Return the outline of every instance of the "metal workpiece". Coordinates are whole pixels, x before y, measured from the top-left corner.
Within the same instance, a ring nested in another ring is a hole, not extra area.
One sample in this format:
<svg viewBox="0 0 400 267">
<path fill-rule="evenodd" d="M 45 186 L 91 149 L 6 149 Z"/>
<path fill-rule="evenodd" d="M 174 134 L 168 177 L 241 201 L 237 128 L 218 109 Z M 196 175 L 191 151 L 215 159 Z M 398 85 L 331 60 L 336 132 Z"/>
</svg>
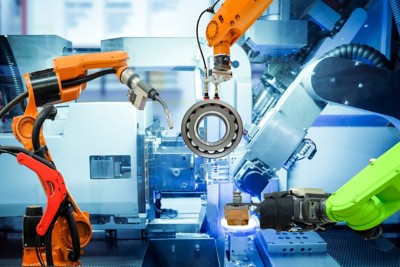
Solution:
<svg viewBox="0 0 400 267">
<path fill-rule="evenodd" d="M 248 225 L 250 217 L 250 213 L 249 206 L 248 204 L 236 203 L 229 203 L 224 206 L 224 215 L 228 225 L 233 226 Z"/>
<path fill-rule="evenodd" d="M 223 101 L 215 100 L 204 100 L 206 101 L 201 101 L 192 106 L 186 113 L 182 121 L 181 130 L 182 136 L 185 143 L 191 151 L 200 156 L 207 158 L 219 158 L 228 154 L 234 150 L 240 142 L 242 137 L 243 129 L 242 121 L 238 112 L 231 106 Z M 217 117 L 225 124 L 225 135 L 219 140 L 214 142 L 205 140 L 207 139 L 199 133 L 200 124 L 208 117 Z"/>
<path fill-rule="evenodd" d="M 232 203 L 228 203 L 224 205 L 224 216 L 227 223 L 227 225 L 231 226 L 248 225 L 250 218 L 250 205 L 247 203 L 242 203 L 242 199 L 241 192 L 239 191 L 234 191 L 233 194 L 233 201 Z"/>
</svg>

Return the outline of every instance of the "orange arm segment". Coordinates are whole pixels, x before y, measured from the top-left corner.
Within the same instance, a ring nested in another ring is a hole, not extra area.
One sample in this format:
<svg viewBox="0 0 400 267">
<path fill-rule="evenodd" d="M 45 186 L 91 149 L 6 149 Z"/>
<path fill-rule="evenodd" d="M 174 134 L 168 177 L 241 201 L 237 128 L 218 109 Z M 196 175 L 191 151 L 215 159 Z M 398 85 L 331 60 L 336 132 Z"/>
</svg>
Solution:
<svg viewBox="0 0 400 267">
<path fill-rule="evenodd" d="M 230 48 L 244 33 L 256 20 L 272 2 L 272 0 L 226 0 L 218 11 L 213 17 L 206 28 L 206 36 L 209 46 L 214 48 L 214 55 L 218 55 L 222 54 L 226 55 L 230 55 Z"/>
<path fill-rule="evenodd" d="M 89 69 L 109 68 L 113 68 L 116 72 L 117 77 L 120 77 L 123 70 L 127 69 L 128 54 L 123 51 L 114 51 L 112 52 L 107 52 L 79 55 L 75 55 L 56 58 L 54 61 L 54 71 L 57 77 L 60 90 L 60 102 L 65 102 L 77 99 L 86 86 L 86 83 L 76 86 L 68 88 L 63 88 L 61 82 L 73 79 L 86 76 Z"/>
<path fill-rule="evenodd" d="M 128 68 L 128 54 L 123 51 L 114 51 L 112 52 L 105 52 L 89 54 L 67 56 L 54 59 L 54 68 L 26 74 L 24 75 L 25 81 L 29 95 L 28 102 L 24 115 L 20 116 L 14 118 L 12 127 L 14 135 L 23 144 L 26 149 L 33 150 L 31 135 L 33 125 L 38 115 L 37 107 L 41 106 L 47 103 L 62 103 L 78 99 L 80 94 L 86 87 L 86 81 L 72 87 L 64 88 L 62 83 L 69 80 L 86 77 L 88 69 L 110 68 L 114 69 L 118 78 L 120 78 L 123 71 Z M 40 140 L 43 145 L 44 139 L 41 134 Z M 51 160 L 49 153 L 46 159 Z"/>
</svg>

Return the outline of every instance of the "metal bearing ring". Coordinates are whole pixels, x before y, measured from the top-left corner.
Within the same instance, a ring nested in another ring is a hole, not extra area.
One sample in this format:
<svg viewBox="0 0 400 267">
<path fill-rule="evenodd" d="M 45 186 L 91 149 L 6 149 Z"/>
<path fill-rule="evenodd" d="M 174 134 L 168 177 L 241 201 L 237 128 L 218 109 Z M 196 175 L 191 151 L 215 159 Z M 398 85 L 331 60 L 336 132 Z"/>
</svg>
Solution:
<svg viewBox="0 0 400 267">
<path fill-rule="evenodd" d="M 184 142 L 191 151 L 200 156 L 207 158 L 217 158 L 225 156 L 234 150 L 240 142 L 242 137 L 243 129 L 242 121 L 237 111 L 231 106 L 225 102 L 218 100 L 205 100 L 197 103 L 190 108 L 186 113 L 182 121 L 181 132 Z M 199 131 L 200 121 L 209 116 L 214 116 L 220 119 L 225 125 L 226 130 L 224 136 L 219 140 L 215 142 L 207 141 L 200 137 Z"/>
</svg>

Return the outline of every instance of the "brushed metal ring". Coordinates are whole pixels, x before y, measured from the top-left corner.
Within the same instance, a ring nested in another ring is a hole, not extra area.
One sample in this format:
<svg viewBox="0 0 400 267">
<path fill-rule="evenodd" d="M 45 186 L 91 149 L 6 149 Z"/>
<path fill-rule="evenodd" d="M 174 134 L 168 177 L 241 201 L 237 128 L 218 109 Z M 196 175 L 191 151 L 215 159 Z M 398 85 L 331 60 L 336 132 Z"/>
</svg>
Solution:
<svg viewBox="0 0 400 267">
<path fill-rule="evenodd" d="M 225 156 L 234 150 L 240 142 L 243 132 L 243 128 L 242 121 L 239 114 L 232 106 L 225 102 L 218 100 L 203 100 L 191 106 L 184 116 L 181 127 L 181 132 L 184 142 L 191 151 L 200 156 L 207 158 L 217 158 Z M 219 118 L 224 123 L 226 131 L 223 137 L 217 141 L 208 141 L 201 138 L 199 131 L 199 127 L 202 120 L 210 115 Z"/>
</svg>

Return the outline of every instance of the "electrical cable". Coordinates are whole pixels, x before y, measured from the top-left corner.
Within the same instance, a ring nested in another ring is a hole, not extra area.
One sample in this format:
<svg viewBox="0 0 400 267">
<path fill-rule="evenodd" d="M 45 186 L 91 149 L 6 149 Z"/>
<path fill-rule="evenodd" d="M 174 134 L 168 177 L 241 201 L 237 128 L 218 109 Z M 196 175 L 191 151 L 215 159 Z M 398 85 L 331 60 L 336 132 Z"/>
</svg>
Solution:
<svg viewBox="0 0 400 267">
<path fill-rule="evenodd" d="M 95 79 L 108 74 L 116 73 L 116 70 L 114 69 L 107 69 L 85 76 L 86 77 L 76 78 L 64 81 L 61 82 L 62 88 L 67 88 L 80 85 L 88 82 Z"/>
<path fill-rule="evenodd" d="M 205 76 L 207 76 L 207 69 L 205 60 L 204 55 L 202 51 L 200 42 L 198 32 L 199 23 L 202 16 L 202 15 L 208 11 L 208 9 L 207 9 L 203 11 L 202 11 L 198 18 L 196 26 L 196 34 L 197 42 L 202 59 L 204 67 L 205 72 Z"/>
<path fill-rule="evenodd" d="M 41 252 L 39 251 L 40 245 L 40 239 L 39 235 L 36 236 L 35 245 L 35 250 L 37 258 L 38 259 L 41 266 L 44 267 L 45 265 Z"/>
<path fill-rule="evenodd" d="M 29 95 L 28 91 L 25 91 L 19 95 L 11 101 L 3 108 L 0 111 L 0 119 L 2 119 L 5 115 L 22 101 L 28 97 Z"/>
<path fill-rule="evenodd" d="M 197 42 L 202 59 L 204 65 L 205 75 L 207 78 L 207 69 L 205 60 L 203 52 L 201 48 L 198 32 L 199 24 L 201 18 L 204 13 L 208 12 L 214 14 L 215 14 L 214 8 L 216 5 L 220 0 L 217 0 L 212 6 L 201 12 L 201 13 L 198 18 L 196 26 L 196 36 Z"/>
</svg>

